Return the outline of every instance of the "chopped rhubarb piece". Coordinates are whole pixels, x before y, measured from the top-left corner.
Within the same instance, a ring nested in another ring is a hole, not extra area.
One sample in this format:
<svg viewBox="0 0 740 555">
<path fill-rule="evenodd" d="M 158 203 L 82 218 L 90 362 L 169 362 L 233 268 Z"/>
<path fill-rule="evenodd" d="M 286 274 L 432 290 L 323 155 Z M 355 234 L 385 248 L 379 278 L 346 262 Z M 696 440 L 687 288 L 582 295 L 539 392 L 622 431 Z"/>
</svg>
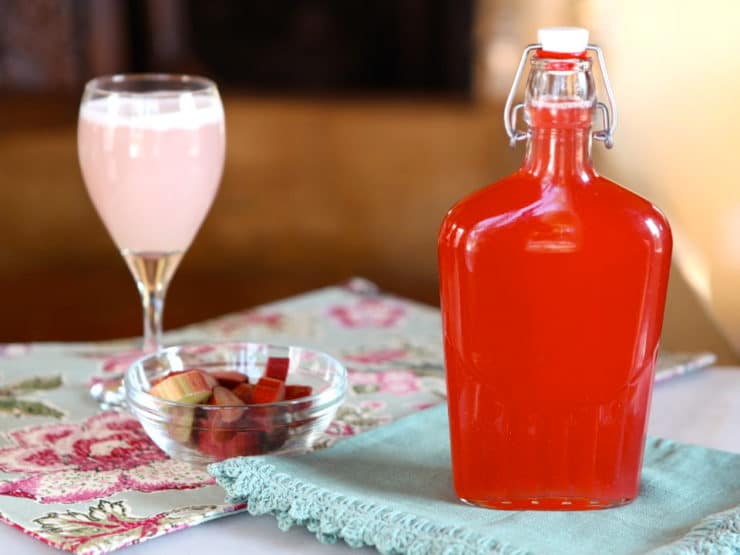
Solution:
<svg viewBox="0 0 740 555">
<path fill-rule="evenodd" d="M 211 454 L 213 440 L 212 442 L 210 431 L 209 429 L 205 429 L 201 430 L 198 430 L 197 437 L 197 444 L 198 448 L 202 453 L 207 454 Z"/>
<path fill-rule="evenodd" d="M 184 372 L 170 375 L 154 386 L 150 388 L 149 393 L 164 400 L 179 402 L 189 404 L 197 404 L 205 402 L 210 398 L 212 391 L 212 387 L 202 372 L 194 370 Z"/>
<path fill-rule="evenodd" d="M 209 441 L 217 443 L 231 439 L 235 434 L 238 427 L 235 423 L 227 423 L 221 419 L 220 414 L 221 411 L 211 411 L 206 422 L 206 428 L 201 431 L 201 437 L 203 441 Z"/>
<path fill-rule="evenodd" d="M 251 430 L 234 432 L 230 437 L 223 439 L 215 430 L 208 430 L 201 433 L 199 437 L 198 447 L 202 452 L 219 460 L 239 456 L 258 455 L 264 453 L 264 433 L 257 430 Z"/>
<path fill-rule="evenodd" d="M 253 395 L 254 385 L 246 383 L 241 383 L 235 387 L 232 391 L 235 395 L 241 399 L 245 404 L 249 404 L 253 402 Z"/>
<path fill-rule="evenodd" d="M 193 418 L 191 436 L 190 438 L 193 445 L 198 445 L 201 434 L 207 433 L 209 424 L 209 416 L 207 408 L 210 405 L 198 405 L 193 408 Z"/>
<path fill-rule="evenodd" d="M 219 383 L 213 378 L 204 370 L 196 368 L 197 369 L 192 369 L 176 371 L 169 372 L 169 373 L 154 379 L 150 384 L 151 388 L 157 385 L 166 379 L 174 376 L 181 375 L 186 373 L 195 371 L 201 373 L 206 381 L 213 387 Z"/>
<path fill-rule="evenodd" d="M 198 446 L 201 452 L 215 457 L 219 457 L 221 447 L 228 439 L 218 436 L 213 429 L 207 429 L 200 432 L 198 438 Z"/>
<path fill-rule="evenodd" d="M 224 454 L 224 458 L 239 456 L 258 455 L 264 453 L 264 432 L 253 430 L 237 432 L 235 436 L 227 445 Z"/>
<path fill-rule="evenodd" d="M 242 383 L 248 382 L 248 376 L 237 371 L 216 371 L 209 374 L 218 381 L 218 385 L 231 389 L 233 389 L 237 386 Z"/>
<path fill-rule="evenodd" d="M 219 424 L 217 419 L 214 419 L 214 423 L 210 425 L 208 429 L 204 432 L 202 432 L 203 441 L 208 441 L 214 443 L 222 443 L 231 439 L 235 436 L 236 432 L 235 428 L 221 427 Z"/>
<path fill-rule="evenodd" d="M 269 377 L 262 377 L 255 386 L 253 391 L 252 398 L 253 403 L 260 404 L 278 402 L 284 400 L 285 390 L 285 385 L 283 381 Z"/>
<path fill-rule="evenodd" d="M 284 445 L 289 436 L 289 432 L 287 426 L 278 426 L 265 433 L 264 440 L 265 448 L 270 451 L 278 449 Z"/>
<path fill-rule="evenodd" d="M 285 357 L 270 357 L 267 361 L 265 372 L 265 376 L 284 382 L 286 381 L 289 368 L 289 359 Z"/>
<path fill-rule="evenodd" d="M 194 371 L 201 373 L 206 381 L 206 382 L 210 384 L 211 388 L 219 385 L 217 380 L 211 376 L 208 372 L 204 370 L 199 368 L 194 369 L 175 371 L 169 373 L 156 379 L 151 382 L 151 388 L 168 378 L 179 375 Z"/>
<path fill-rule="evenodd" d="M 152 380 L 150 384 L 150 388 L 152 388 L 168 378 L 171 377 L 185 373 L 186 371 L 182 370 L 184 371 L 174 371 L 159 377 Z"/>
<path fill-rule="evenodd" d="M 219 385 L 219 381 L 207 371 L 203 369 L 194 369 L 201 373 L 212 388 L 213 388 Z"/>
<path fill-rule="evenodd" d="M 312 395 L 312 389 L 310 386 L 300 385 L 286 385 L 285 392 L 285 400 L 292 400 L 310 396 Z"/>
<path fill-rule="evenodd" d="M 174 406 L 172 407 L 166 407 L 166 412 L 169 414 L 170 420 L 166 425 L 167 431 L 171 439 L 181 444 L 185 444 L 190 440 L 194 419 L 194 411 L 195 407 L 184 407 Z"/>
<path fill-rule="evenodd" d="M 210 404 L 220 406 L 240 406 L 245 404 L 241 399 L 230 390 L 221 386 L 217 386 L 213 388 L 213 393 Z M 221 424 L 232 424 L 240 419 L 244 411 L 239 408 L 224 408 L 217 411 L 213 411 L 213 414 Z"/>
</svg>

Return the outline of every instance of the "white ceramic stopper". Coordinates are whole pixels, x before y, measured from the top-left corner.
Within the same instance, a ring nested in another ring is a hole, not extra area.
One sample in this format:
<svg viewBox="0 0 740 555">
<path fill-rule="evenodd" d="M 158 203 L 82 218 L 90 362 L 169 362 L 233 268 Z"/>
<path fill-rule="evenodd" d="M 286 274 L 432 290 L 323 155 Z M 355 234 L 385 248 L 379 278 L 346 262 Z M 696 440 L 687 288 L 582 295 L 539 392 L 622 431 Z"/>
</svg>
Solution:
<svg viewBox="0 0 740 555">
<path fill-rule="evenodd" d="M 584 51 L 588 44 L 589 36 L 589 32 L 586 28 L 572 27 L 547 27 L 539 29 L 538 34 L 538 42 L 541 44 L 544 51 L 562 53 L 579 53 Z"/>
</svg>

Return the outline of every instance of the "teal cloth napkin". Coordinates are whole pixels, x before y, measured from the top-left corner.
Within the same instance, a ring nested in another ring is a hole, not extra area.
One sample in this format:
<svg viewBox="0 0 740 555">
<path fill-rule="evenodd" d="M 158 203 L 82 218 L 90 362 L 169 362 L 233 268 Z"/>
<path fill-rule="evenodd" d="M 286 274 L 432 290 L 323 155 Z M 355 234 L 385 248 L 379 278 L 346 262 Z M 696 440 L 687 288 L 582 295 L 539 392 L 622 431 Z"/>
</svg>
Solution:
<svg viewBox="0 0 740 555">
<path fill-rule="evenodd" d="M 325 543 L 342 539 L 352 546 L 373 546 L 382 553 L 418 555 L 434 554 L 455 555 L 494 554 L 517 555 L 672 554 L 740 554 L 740 455 L 678 443 L 663 439 L 648 439 L 640 495 L 631 505 L 613 509 L 587 512 L 497 511 L 466 506 L 457 500 L 452 490 L 446 407 L 440 406 L 402 419 L 394 423 L 345 440 L 331 448 L 299 457 L 236 458 L 209 466 L 209 470 L 226 490 L 229 503 L 247 501 L 251 514 L 274 514 L 282 530 L 296 524 L 305 526 Z"/>
</svg>

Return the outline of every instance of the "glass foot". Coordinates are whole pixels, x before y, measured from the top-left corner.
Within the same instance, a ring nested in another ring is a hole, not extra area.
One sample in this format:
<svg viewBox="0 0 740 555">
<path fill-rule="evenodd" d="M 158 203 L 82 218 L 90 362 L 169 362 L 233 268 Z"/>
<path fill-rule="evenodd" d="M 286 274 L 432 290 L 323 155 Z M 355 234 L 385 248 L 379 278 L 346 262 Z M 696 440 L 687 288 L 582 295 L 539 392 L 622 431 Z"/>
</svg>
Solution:
<svg viewBox="0 0 740 555">
<path fill-rule="evenodd" d="M 101 409 L 106 410 L 121 408 L 125 406 L 125 393 L 123 385 L 123 376 L 104 380 L 94 384 L 90 387 L 89 392 L 90 396 L 98 403 Z"/>
</svg>

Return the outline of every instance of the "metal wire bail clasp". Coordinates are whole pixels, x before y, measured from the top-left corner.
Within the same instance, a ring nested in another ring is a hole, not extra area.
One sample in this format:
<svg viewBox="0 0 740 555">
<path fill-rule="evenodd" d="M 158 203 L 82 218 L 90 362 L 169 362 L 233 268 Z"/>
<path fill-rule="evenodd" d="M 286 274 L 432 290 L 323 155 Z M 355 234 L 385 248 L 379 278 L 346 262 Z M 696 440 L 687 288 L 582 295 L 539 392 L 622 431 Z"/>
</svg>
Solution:
<svg viewBox="0 0 740 555">
<path fill-rule="evenodd" d="M 608 106 L 601 101 L 597 101 L 596 108 L 601 114 L 603 128 L 592 132 L 593 140 L 604 141 L 606 148 L 612 148 L 614 144 L 614 132 L 617 122 L 617 110 L 613 90 L 608 76 L 604 54 L 600 47 L 589 43 L 586 49 L 595 53 L 599 64 L 609 104 Z M 529 130 L 517 130 L 517 116 L 520 110 L 524 108 L 524 103 L 518 103 L 514 106 L 514 99 L 527 61 L 531 52 L 542 48 L 541 43 L 527 45 L 521 58 L 510 90 L 504 107 L 504 124 L 509 140 L 510 147 L 514 147 L 517 142 L 528 139 L 530 135 Z"/>
</svg>

